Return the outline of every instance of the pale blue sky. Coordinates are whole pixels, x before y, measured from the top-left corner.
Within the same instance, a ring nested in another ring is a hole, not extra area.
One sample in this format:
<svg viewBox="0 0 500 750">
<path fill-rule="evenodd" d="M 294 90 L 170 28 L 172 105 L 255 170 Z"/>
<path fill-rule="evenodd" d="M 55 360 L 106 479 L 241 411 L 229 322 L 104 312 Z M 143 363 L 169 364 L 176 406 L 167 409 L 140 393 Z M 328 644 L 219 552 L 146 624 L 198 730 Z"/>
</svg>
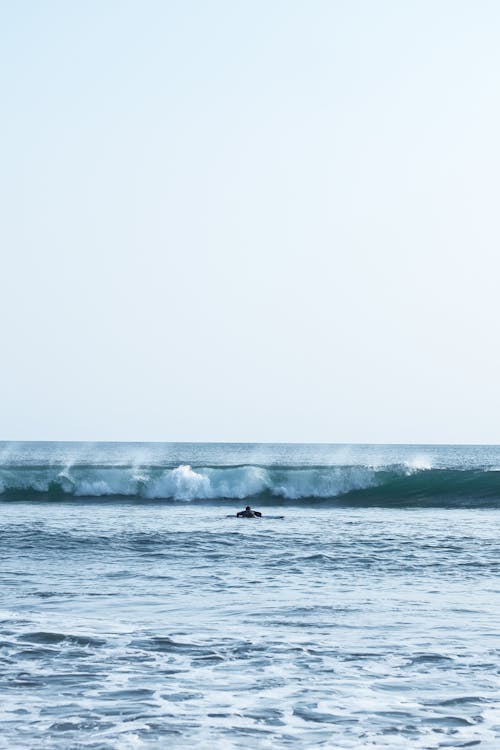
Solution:
<svg viewBox="0 0 500 750">
<path fill-rule="evenodd" d="M 0 70 L 2 121 L 0 188 L 4 216 L 0 228 L 2 251 L 0 405 L 0 439 L 73 439 L 376 442 L 500 442 L 499 262 L 500 100 L 500 4 L 495 1 L 308 0 L 69 2 L 0 2 Z"/>
</svg>

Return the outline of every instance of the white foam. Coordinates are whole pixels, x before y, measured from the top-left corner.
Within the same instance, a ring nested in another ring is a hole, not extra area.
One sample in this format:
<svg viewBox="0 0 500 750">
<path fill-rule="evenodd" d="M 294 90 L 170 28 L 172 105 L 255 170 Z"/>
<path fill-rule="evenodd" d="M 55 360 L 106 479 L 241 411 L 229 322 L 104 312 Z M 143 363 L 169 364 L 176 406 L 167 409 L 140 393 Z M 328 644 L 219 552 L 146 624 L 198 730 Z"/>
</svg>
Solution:
<svg viewBox="0 0 500 750">
<path fill-rule="evenodd" d="M 143 487 L 142 495 L 148 498 L 172 498 L 178 500 L 209 499 L 214 497 L 209 478 L 195 471 L 188 465 L 181 465 L 175 469 L 164 471 L 160 477 L 151 480 Z"/>
<path fill-rule="evenodd" d="M 287 499 L 299 499 L 303 497 L 316 497 L 320 498 L 333 497 L 355 490 L 368 488 L 377 484 L 377 480 L 375 471 L 366 467 L 349 467 L 335 468 L 326 469 L 308 469 L 292 471 L 285 473 L 281 482 L 272 488 L 272 495 L 281 496 Z"/>
<path fill-rule="evenodd" d="M 415 455 L 412 459 L 406 461 L 405 465 L 407 469 L 407 475 L 420 471 L 428 470 L 432 469 L 432 463 L 428 456 L 423 455 L 425 454 Z"/>
<path fill-rule="evenodd" d="M 361 466 L 335 466 L 315 468 L 269 468 L 257 466 L 223 467 L 207 467 L 193 468 L 187 464 L 182 464 L 177 467 L 160 470 L 155 467 L 144 468 L 132 467 L 93 467 L 67 466 L 61 471 L 49 466 L 46 470 L 25 470 L 18 474 L 12 471 L 0 478 L 0 492 L 7 488 L 22 489 L 46 493 L 58 486 L 63 493 L 79 497 L 126 496 L 139 496 L 150 499 L 170 499 L 186 501 L 203 500 L 222 498 L 242 500 L 266 493 L 287 499 L 335 497 L 353 490 L 365 489 L 378 484 L 377 472 L 373 468 Z"/>
</svg>

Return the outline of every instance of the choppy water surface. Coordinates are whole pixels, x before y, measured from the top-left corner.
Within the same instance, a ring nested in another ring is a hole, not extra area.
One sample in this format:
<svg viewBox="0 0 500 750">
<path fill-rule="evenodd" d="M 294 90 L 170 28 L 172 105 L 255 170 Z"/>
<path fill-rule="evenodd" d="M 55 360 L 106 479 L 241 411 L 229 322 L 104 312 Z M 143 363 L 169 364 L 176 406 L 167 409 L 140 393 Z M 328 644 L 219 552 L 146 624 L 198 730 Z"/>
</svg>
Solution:
<svg viewBox="0 0 500 750">
<path fill-rule="evenodd" d="M 496 507 L 367 507 L 306 504 L 264 505 L 265 515 L 285 514 L 285 519 L 237 520 L 226 516 L 242 506 L 234 500 L 213 503 L 103 499 L 25 500 L 19 497 L 0 502 L 0 674 L 1 704 L 0 747 L 76 749 L 217 747 L 222 748 L 426 748 L 475 747 L 497 750 L 500 739 L 500 515 Z"/>
<path fill-rule="evenodd" d="M 2 592 L 1 635 L 2 741 L 5 747 L 103 748 L 163 746 L 262 747 L 459 747 L 473 740 L 493 749 L 500 736 L 499 522 L 495 511 L 310 510 L 306 517 L 296 508 L 288 509 L 285 520 L 236 521 L 215 508 L 171 508 L 122 505 L 16 504 L 2 505 Z"/>
</svg>

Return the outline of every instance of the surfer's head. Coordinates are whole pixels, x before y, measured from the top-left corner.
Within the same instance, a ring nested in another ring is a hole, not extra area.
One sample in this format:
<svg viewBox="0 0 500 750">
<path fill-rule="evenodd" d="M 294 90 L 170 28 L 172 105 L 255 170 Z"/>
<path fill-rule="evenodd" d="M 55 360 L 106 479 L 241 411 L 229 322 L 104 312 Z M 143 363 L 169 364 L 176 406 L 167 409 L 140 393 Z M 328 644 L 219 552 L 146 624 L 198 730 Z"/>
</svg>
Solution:
<svg viewBox="0 0 500 750">
<path fill-rule="evenodd" d="M 248 504 L 245 509 L 246 511 L 250 511 L 251 509 L 251 508 Z"/>
</svg>

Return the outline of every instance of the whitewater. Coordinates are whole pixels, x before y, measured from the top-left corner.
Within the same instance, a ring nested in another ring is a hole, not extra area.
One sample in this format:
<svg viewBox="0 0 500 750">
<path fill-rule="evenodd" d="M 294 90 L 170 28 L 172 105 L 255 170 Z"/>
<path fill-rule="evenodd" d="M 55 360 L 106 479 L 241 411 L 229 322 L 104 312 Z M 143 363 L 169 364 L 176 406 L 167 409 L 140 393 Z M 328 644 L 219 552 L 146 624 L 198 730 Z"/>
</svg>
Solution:
<svg viewBox="0 0 500 750">
<path fill-rule="evenodd" d="M 55 499 L 72 496 L 76 498 L 122 497 L 182 501 L 209 500 L 215 501 L 255 499 L 261 502 L 323 500 L 340 499 L 344 502 L 385 504 L 479 502 L 490 501 L 494 504 L 500 496 L 500 450 L 493 446 L 488 448 L 441 446 L 338 446 L 227 444 L 85 444 L 29 443 L 20 444 L 0 444 L 0 495 L 5 499 L 40 495 Z"/>
<path fill-rule="evenodd" d="M 117 750 L 190 746 L 222 748 L 474 748 L 497 750 L 500 739 L 500 446 L 389 446 L 90 443 L 0 443 L 0 688 L 0 748 Z M 264 512 L 262 519 L 237 520 L 235 513 L 248 503 Z"/>
</svg>

